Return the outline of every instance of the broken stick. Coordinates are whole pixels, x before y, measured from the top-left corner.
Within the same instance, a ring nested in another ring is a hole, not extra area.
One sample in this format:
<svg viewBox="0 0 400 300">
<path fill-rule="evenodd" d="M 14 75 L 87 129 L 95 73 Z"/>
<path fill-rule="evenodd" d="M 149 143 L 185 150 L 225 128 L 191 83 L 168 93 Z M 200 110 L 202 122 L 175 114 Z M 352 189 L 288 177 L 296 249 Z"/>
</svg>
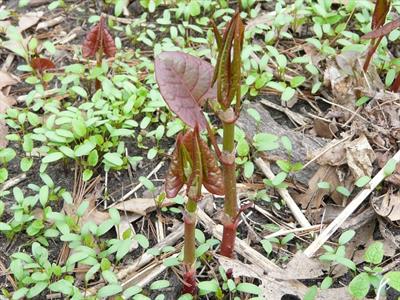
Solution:
<svg viewBox="0 0 400 300">
<path fill-rule="evenodd" d="M 348 218 L 363 202 L 369 195 L 384 179 L 387 175 L 385 173 L 384 166 L 375 176 L 370 182 L 366 188 L 359 192 L 356 196 L 336 218 L 328 225 L 326 229 L 322 231 L 320 235 L 314 240 L 304 252 L 307 257 L 312 257 L 319 248 L 329 239 Z M 400 149 L 392 158 L 397 164 L 400 160 Z"/>
<path fill-rule="evenodd" d="M 299 223 L 302 227 L 310 227 L 311 225 L 293 199 L 288 192 L 287 189 L 277 189 L 278 192 L 284 200 L 293 214 L 294 217 Z M 268 164 L 264 162 L 264 160 L 258 157 L 255 161 L 256 164 L 264 174 L 265 176 L 271 180 L 275 177 Z"/>
</svg>

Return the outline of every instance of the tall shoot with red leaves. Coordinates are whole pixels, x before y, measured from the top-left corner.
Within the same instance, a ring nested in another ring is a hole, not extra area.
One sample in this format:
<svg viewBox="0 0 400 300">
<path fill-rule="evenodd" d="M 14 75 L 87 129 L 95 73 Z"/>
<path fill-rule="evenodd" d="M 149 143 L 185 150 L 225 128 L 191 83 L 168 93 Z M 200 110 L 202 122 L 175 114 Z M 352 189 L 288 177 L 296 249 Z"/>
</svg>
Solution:
<svg viewBox="0 0 400 300">
<path fill-rule="evenodd" d="M 109 32 L 105 23 L 105 19 L 102 15 L 98 24 L 93 27 L 87 34 L 82 46 L 82 54 L 84 58 L 92 58 L 96 56 L 96 66 L 100 67 L 102 63 L 102 58 L 104 53 L 108 57 L 114 57 L 116 53 L 116 49 L 113 37 Z M 100 82 L 96 79 L 96 90 L 100 88 Z"/>
<path fill-rule="evenodd" d="M 171 198 L 176 196 L 186 183 L 186 194 L 188 199 L 184 216 L 184 283 L 183 293 L 196 294 L 197 289 L 196 285 L 195 252 L 195 236 L 197 203 L 201 198 L 201 189 L 203 185 L 210 193 L 224 195 L 222 174 L 214 154 L 205 142 L 200 138 L 200 131 L 208 127 L 207 122 L 202 112 L 202 106 L 206 99 L 215 98 L 216 91 L 211 86 L 211 81 L 213 70 L 212 66 L 208 63 L 190 55 L 179 52 L 164 52 L 156 58 L 155 65 L 156 79 L 164 99 L 174 113 L 191 128 L 186 133 L 182 133 L 177 136 L 175 149 L 167 176 L 165 186 L 167 197 Z"/>
<path fill-rule="evenodd" d="M 224 216 L 222 222 L 224 226 L 223 238 L 221 246 L 221 254 L 228 257 L 232 256 L 234 248 L 239 211 L 237 203 L 235 153 L 234 134 L 235 122 L 238 117 L 241 104 L 240 84 L 241 74 L 241 54 L 243 42 L 244 27 L 238 11 L 228 24 L 222 37 L 214 25 L 214 30 L 218 46 L 218 57 L 215 71 L 209 63 L 187 54 L 179 52 L 163 52 L 155 59 L 155 69 L 156 79 L 163 97 L 171 110 L 191 129 L 185 133 L 177 136 L 176 147 L 169 170 L 166 177 L 166 192 L 168 197 L 175 197 L 186 183 L 186 194 L 188 198 L 184 220 L 185 227 L 184 256 L 184 277 L 185 285 L 182 292 L 196 294 L 195 265 L 195 235 L 197 203 L 201 198 L 201 185 L 211 193 L 219 195 L 225 195 Z M 220 118 L 223 126 L 223 150 L 220 151 L 211 128 L 203 114 L 202 107 L 206 100 L 212 100 L 216 115 Z M 216 156 L 200 137 L 200 132 L 206 130 L 215 151 Z M 222 173 L 214 156 L 218 157 L 223 167 Z"/>
</svg>

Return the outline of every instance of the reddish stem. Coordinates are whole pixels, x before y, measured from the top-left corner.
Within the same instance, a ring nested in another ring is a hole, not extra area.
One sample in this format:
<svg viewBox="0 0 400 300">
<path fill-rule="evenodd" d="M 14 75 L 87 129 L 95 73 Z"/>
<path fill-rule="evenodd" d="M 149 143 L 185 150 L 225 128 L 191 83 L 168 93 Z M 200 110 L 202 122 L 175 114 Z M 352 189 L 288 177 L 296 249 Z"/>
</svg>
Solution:
<svg viewBox="0 0 400 300">
<path fill-rule="evenodd" d="M 224 227 L 223 233 L 223 237 L 221 245 L 221 254 L 227 257 L 231 258 L 233 253 L 235 241 L 237 225 L 235 223 L 235 219 L 238 213 L 236 182 L 236 166 L 234 160 L 229 163 L 222 161 L 223 167 L 223 171 L 225 192 L 224 211 L 227 218 L 223 223 Z M 234 156 L 235 147 L 234 140 L 234 135 L 235 123 L 223 123 L 223 149 L 224 151 L 223 156 L 227 154 Z"/>
<path fill-rule="evenodd" d="M 221 246 L 221 255 L 231 258 L 233 254 L 236 235 L 237 226 L 236 222 L 226 222 L 224 225 L 223 236 Z"/>
<path fill-rule="evenodd" d="M 189 198 L 186 206 L 186 210 L 184 218 L 184 260 L 183 260 L 185 272 L 183 278 L 184 281 L 183 294 L 188 293 L 195 295 L 197 291 L 196 278 L 196 272 L 195 265 L 196 259 L 195 252 L 196 248 L 195 239 L 196 217 L 197 203 L 193 199 Z"/>
</svg>

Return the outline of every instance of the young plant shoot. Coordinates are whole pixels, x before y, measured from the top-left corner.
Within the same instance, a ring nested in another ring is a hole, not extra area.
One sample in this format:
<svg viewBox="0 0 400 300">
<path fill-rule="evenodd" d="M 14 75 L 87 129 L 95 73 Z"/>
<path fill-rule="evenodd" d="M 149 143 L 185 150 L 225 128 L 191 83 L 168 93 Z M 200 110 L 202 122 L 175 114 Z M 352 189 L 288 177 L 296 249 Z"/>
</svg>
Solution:
<svg viewBox="0 0 400 300">
<path fill-rule="evenodd" d="M 225 30 L 223 37 L 221 37 L 215 25 L 214 30 L 219 52 L 216 67 L 213 78 L 213 84 L 217 83 L 217 100 L 219 104 L 219 108 L 218 115 L 223 125 L 223 150 L 220 158 L 223 168 L 225 195 L 224 210 L 225 214 L 222 221 L 224 227 L 223 236 L 221 247 L 221 254 L 228 257 L 232 257 L 235 241 L 238 216 L 239 212 L 237 202 L 235 152 L 234 134 L 235 128 L 235 122 L 238 118 L 241 105 L 241 93 L 240 89 L 241 73 L 241 54 L 243 43 L 244 27 L 239 10 L 232 18 Z M 235 105 L 232 104 L 235 98 Z"/>
<path fill-rule="evenodd" d="M 201 189 L 203 185 L 211 194 L 224 195 L 224 188 L 222 174 L 214 154 L 205 142 L 200 138 L 200 131 L 207 128 L 207 122 L 203 114 L 201 106 L 207 98 L 215 96 L 215 91 L 211 86 L 211 81 L 213 69 L 210 64 L 188 54 L 177 52 L 165 52 L 156 57 L 155 64 L 156 79 L 162 95 L 172 111 L 192 129 L 178 135 L 176 141 L 176 148 L 173 154 L 171 164 L 167 174 L 165 186 L 167 197 L 172 198 L 176 196 L 183 186 L 187 186 L 186 193 L 187 197 L 186 210 L 184 214 L 184 283 L 183 293 L 196 294 L 196 271 L 195 264 L 196 260 L 195 253 L 196 248 L 195 241 L 196 215 L 197 203 L 201 198 Z"/>
<path fill-rule="evenodd" d="M 101 15 L 99 23 L 92 28 L 88 33 L 82 46 L 82 54 L 84 58 L 92 58 L 96 56 L 96 66 L 101 68 L 103 54 L 110 58 L 110 57 L 114 57 L 116 53 L 116 49 L 113 37 L 109 32 L 105 23 L 105 19 Z M 96 90 L 100 88 L 100 83 L 96 78 Z"/>
</svg>

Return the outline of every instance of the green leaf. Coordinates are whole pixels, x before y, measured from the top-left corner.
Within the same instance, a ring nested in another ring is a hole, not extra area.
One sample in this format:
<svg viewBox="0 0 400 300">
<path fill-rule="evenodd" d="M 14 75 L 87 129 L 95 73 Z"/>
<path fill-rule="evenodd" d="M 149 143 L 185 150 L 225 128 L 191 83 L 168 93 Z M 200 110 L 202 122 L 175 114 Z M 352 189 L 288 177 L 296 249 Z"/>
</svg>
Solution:
<svg viewBox="0 0 400 300">
<path fill-rule="evenodd" d="M 42 160 L 42 162 L 47 164 L 50 163 L 57 161 L 64 157 L 64 156 L 62 152 L 54 152 L 45 156 Z"/>
<path fill-rule="evenodd" d="M 253 136 L 253 144 L 257 150 L 258 151 L 268 151 L 273 150 L 279 148 L 279 144 L 277 143 L 278 139 L 279 138 L 275 135 L 270 134 L 266 133 L 260 133 Z"/>
<path fill-rule="evenodd" d="M 259 287 L 251 283 L 239 283 L 236 288 L 237 290 L 237 291 L 246 293 L 250 294 L 254 294 L 258 295 L 261 294 L 262 291 L 261 290 Z"/>
<path fill-rule="evenodd" d="M 100 298 L 106 298 L 111 296 L 116 295 L 122 292 L 122 286 L 119 284 L 111 284 L 100 288 L 100 289 L 97 294 L 97 297 Z"/>
<path fill-rule="evenodd" d="M 83 98 L 86 98 L 87 97 L 87 93 L 82 87 L 78 86 L 74 86 L 69 89 Z"/>
<path fill-rule="evenodd" d="M 341 264 L 354 271 L 356 270 L 356 266 L 354 262 L 349 259 L 348 259 L 344 257 L 342 257 L 336 256 L 335 259 L 337 263 Z"/>
<path fill-rule="evenodd" d="M 296 76 L 291 79 L 290 84 L 292 88 L 296 88 L 305 82 L 306 78 L 303 76 Z"/>
<path fill-rule="evenodd" d="M 369 277 L 367 273 L 363 272 L 353 278 L 349 285 L 349 291 L 352 296 L 357 299 L 364 299 L 367 294 L 368 294 L 370 287 L 370 282 Z"/>
<path fill-rule="evenodd" d="M 170 282 L 167 280 L 158 280 L 154 282 L 150 285 L 150 289 L 155 290 L 163 289 L 168 287 L 170 286 Z"/>
<path fill-rule="evenodd" d="M 89 206 L 89 202 L 86 200 L 82 202 L 79 206 L 76 212 L 76 213 L 78 217 L 82 217 Z"/>
<path fill-rule="evenodd" d="M 134 238 L 139 244 L 142 248 L 147 249 L 149 246 L 149 242 L 147 238 L 147 237 L 141 234 L 136 234 L 134 237 Z"/>
<path fill-rule="evenodd" d="M 88 140 L 86 140 L 83 144 L 79 145 L 75 148 L 75 156 L 79 157 L 87 155 L 97 146 L 95 144 Z"/>
<path fill-rule="evenodd" d="M 384 174 L 386 177 L 391 175 L 392 174 L 393 174 L 396 169 L 397 162 L 393 158 L 389 160 L 384 167 Z"/>
<path fill-rule="evenodd" d="M 321 284 L 321 289 L 329 289 L 331 286 L 333 282 L 333 278 L 329 276 L 328 276 L 326 277 L 325 277 Z"/>
<path fill-rule="evenodd" d="M 81 119 L 75 119 L 73 120 L 72 121 L 72 129 L 75 134 L 79 137 L 83 137 L 86 135 L 87 131 L 86 125 L 84 121 Z"/>
<path fill-rule="evenodd" d="M 309 288 L 308 289 L 305 295 L 304 296 L 303 300 L 312 300 L 316 299 L 317 293 L 318 291 L 317 286 L 314 285 Z"/>
<path fill-rule="evenodd" d="M 282 172 L 278 173 L 272 180 L 272 184 L 275 186 L 277 186 L 284 182 L 285 178 L 286 180 L 287 174 L 288 173 Z"/>
<path fill-rule="evenodd" d="M 127 299 L 141 292 L 142 290 L 142 288 L 137 286 L 133 286 L 129 288 L 124 291 L 123 294 L 124 298 Z"/>
<path fill-rule="evenodd" d="M 33 298 L 38 295 L 48 286 L 48 282 L 47 281 L 45 282 L 37 282 L 33 287 L 29 289 L 29 291 L 26 296 L 28 297 L 26 298 Z"/>
<path fill-rule="evenodd" d="M 167 267 L 177 266 L 181 264 L 181 263 L 177 257 L 171 257 L 163 260 L 163 264 Z"/>
<path fill-rule="evenodd" d="M 336 189 L 337 192 L 345 196 L 345 197 L 349 197 L 351 193 L 350 192 L 346 187 L 342 186 L 338 186 Z"/>
<path fill-rule="evenodd" d="M 364 187 L 366 185 L 370 182 L 371 178 L 368 176 L 364 176 L 360 178 L 355 182 L 355 185 L 360 188 Z"/>
<path fill-rule="evenodd" d="M 93 170 L 89 169 L 85 169 L 82 174 L 83 181 L 85 181 L 85 182 L 91 179 L 93 175 Z"/>
<path fill-rule="evenodd" d="M 296 90 L 291 87 L 286 87 L 281 96 L 281 99 L 284 101 L 289 101 L 295 96 Z"/>
<path fill-rule="evenodd" d="M 385 277 L 388 281 L 388 285 L 397 291 L 400 292 L 400 271 L 392 271 L 386 274 L 385 273 Z"/>
<path fill-rule="evenodd" d="M 139 182 L 143 184 L 146 188 L 148 190 L 152 192 L 155 191 L 155 187 L 152 181 L 147 178 L 143 176 L 139 177 Z"/>
<path fill-rule="evenodd" d="M 20 163 L 20 167 L 23 172 L 26 172 L 32 167 L 33 163 L 33 159 L 28 157 L 24 157 L 24 159 L 23 157 Z M 1 178 L 1 174 L 0 177 Z M 0 180 L 1 183 L 1 179 Z"/>
<path fill-rule="evenodd" d="M 50 194 L 49 188 L 46 184 L 45 186 L 42 186 L 39 191 L 39 200 L 43 208 L 46 205 L 49 199 L 49 192 Z"/>
<path fill-rule="evenodd" d="M 21 299 L 26 296 L 27 292 L 28 294 L 29 289 L 25 287 L 23 287 L 19 289 L 14 292 L 12 296 L 12 300 L 17 300 Z"/>
<path fill-rule="evenodd" d="M 113 165 L 118 166 L 122 166 L 123 164 L 123 160 L 121 159 L 121 155 L 118 153 L 109 153 L 111 152 L 104 154 L 104 160 L 110 164 Z"/>
<path fill-rule="evenodd" d="M 261 121 L 261 117 L 259 113 L 256 109 L 252 108 L 248 108 L 250 109 L 247 109 L 247 113 L 258 123 Z"/>
<path fill-rule="evenodd" d="M 3 231 L 11 231 L 12 229 L 12 228 L 9 224 L 2 222 L 0 222 L 0 232 Z"/>
<path fill-rule="evenodd" d="M 383 259 L 384 253 L 384 248 L 383 243 L 379 242 L 374 242 L 368 247 L 364 255 L 364 257 L 365 261 L 369 263 L 376 264 L 376 265 L 381 263 Z"/>
<path fill-rule="evenodd" d="M 318 188 L 323 189 L 330 189 L 330 185 L 329 183 L 325 181 L 320 181 L 322 182 L 318 182 Z"/>
<path fill-rule="evenodd" d="M 253 162 L 249 161 L 247 161 L 244 165 L 244 177 L 247 178 L 251 178 L 254 172 L 255 167 L 254 166 Z"/>
<path fill-rule="evenodd" d="M 356 232 L 353 230 L 348 230 L 344 232 L 343 232 L 339 238 L 339 241 L 338 241 L 340 245 L 345 245 L 347 243 L 355 236 Z"/>
<path fill-rule="evenodd" d="M 198 287 L 202 292 L 210 293 L 214 293 L 218 291 L 219 287 L 219 285 L 217 281 L 215 280 L 211 280 L 209 281 L 205 281 L 199 282 Z"/>
</svg>

